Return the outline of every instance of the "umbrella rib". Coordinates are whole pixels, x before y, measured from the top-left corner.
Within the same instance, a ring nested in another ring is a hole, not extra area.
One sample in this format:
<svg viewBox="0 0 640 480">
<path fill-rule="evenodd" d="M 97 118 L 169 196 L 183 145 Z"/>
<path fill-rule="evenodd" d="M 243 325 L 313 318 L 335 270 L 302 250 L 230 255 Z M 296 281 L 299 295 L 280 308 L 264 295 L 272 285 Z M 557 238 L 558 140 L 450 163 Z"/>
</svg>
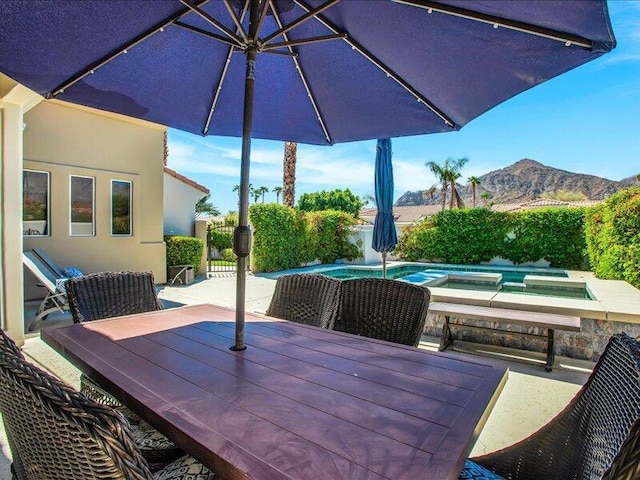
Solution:
<svg viewBox="0 0 640 480">
<path fill-rule="evenodd" d="M 426 0 L 392 0 L 398 3 L 425 9 L 430 13 L 437 12 L 483 23 L 489 24 L 496 28 L 500 27 L 565 43 L 566 46 L 576 45 L 591 50 L 593 49 L 593 42 L 583 37 L 531 24 L 473 11 L 463 8 Z"/>
<path fill-rule="evenodd" d="M 265 38 L 261 40 L 261 43 L 265 44 L 277 37 L 284 34 L 289 31 L 314 17 L 323 11 L 333 6 L 341 0 L 330 0 L 325 3 L 312 10 L 307 10 L 307 13 L 299 18 L 284 26 L 280 25 L 279 24 L 280 28 Z"/>
<path fill-rule="evenodd" d="M 457 129 L 455 122 L 441 110 L 419 92 L 405 80 L 374 55 L 350 37 L 346 36 L 343 40 L 392 79 L 412 95 L 415 97 L 418 102 L 422 103 L 437 116 L 442 119 L 444 123 L 453 129 Z M 322 15 L 318 14 L 313 16 L 327 28 L 337 34 L 341 33 L 336 25 Z M 307 11 L 311 11 L 311 8 L 302 0 L 294 0 L 298 6 Z"/>
<path fill-rule="evenodd" d="M 228 45 L 234 46 L 238 46 L 237 43 L 227 38 L 193 26 L 177 21 L 173 23 L 176 26 L 190 31 L 219 41 Z"/>
<path fill-rule="evenodd" d="M 297 56 L 293 56 L 293 60 L 298 73 L 316 114 L 316 116 L 324 132 L 327 143 L 332 144 L 332 140 L 326 124 L 317 104 L 315 97 L 309 85 L 305 75 L 299 63 Z M 275 20 L 280 28 L 282 28 L 282 22 L 274 4 L 273 5 L 273 0 L 268 0 Z M 285 31 L 282 35 L 286 42 L 290 41 Z M 288 50 L 293 53 L 294 53 L 292 46 L 287 46 Z"/>
<path fill-rule="evenodd" d="M 232 45 L 228 51 L 224 66 L 214 94 L 214 98 L 213 99 L 210 107 L 209 112 L 203 131 L 203 135 L 207 135 L 209 130 L 212 119 L 213 114 L 215 110 L 228 69 L 230 63 L 231 57 L 233 54 L 235 49 Z M 240 17 L 240 22 L 242 22 L 248 10 L 249 4 L 249 0 L 246 0 L 242 13 Z"/>
<path fill-rule="evenodd" d="M 237 46 L 242 49 L 244 46 L 242 40 L 234 33 L 213 17 L 198 6 L 192 3 L 188 0 L 180 0 L 180 2 L 186 6 L 192 11 L 198 15 L 220 31 L 236 42 Z"/>
<path fill-rule="evenodd" d="M 346 38 L 347 34 L 345 32 L 340 34 L 329 35 L 323 36 L 313 37 L 305 39 L 290 41 L 271 43 L 263 47 L 261 51 L 267 52 L 273 49 L 283 47 L 283 46 L 290 47 L 308 44 L 334 40 Z"/>
<path fill-rule="evenodd" d="M 46 98 L 54 98 L 63 93 L 68 88 L 72 86 L 105 65 L 121 55 L 125 54 L 132 48 L 136 46 L 155 34 L 160 32 L 164 32 L 164 28 L 172 24 L 190 12 L 190 10 L 184 10 L 179 13 L 147 30 L 125 45 L 113 50 L 106 55 L 89 66 L 79 71 L 53 89 L 49 95 L 45 95 Z M 207 4 L 210 0 L 200 1 L 200 5 Z"/>
<path fill-rule="evenodd" d="M 234 10 L 228 0 L 224 0 L 225 7 L 226 7 L 233 21 L 236 26 L 237 31 L 241 36 L 243 41 L 247 43 L 247 35 L 245 30 L 240 21 L 236 15 Z"/>
</svg>

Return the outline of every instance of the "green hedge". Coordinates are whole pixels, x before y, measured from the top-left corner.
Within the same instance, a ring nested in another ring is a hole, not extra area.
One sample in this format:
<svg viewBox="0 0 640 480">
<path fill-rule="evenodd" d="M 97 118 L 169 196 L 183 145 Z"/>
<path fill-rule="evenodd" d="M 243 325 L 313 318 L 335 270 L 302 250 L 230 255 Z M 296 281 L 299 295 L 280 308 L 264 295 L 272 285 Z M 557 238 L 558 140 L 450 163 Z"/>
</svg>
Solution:
<svg viewBox="0 0 640 480">
<path fill-rule="evenodd" d="M 179 265 L 193 265 L 195 272 L 199 271 L 204 246 L 204 242 L 198 238 L 182 236 L 165 236 L 164 240 L 166 244 L 166 258 L 167 270 L 170 266 Z"/>
<path fill-rule="evenodd" d="M 592 268 L 597 278 L 625 280 L 636 287 L 640 288 L 640 187 L 634 187 L 618 192 L 611 196 L 602 204 L 588 210 L 586 216 L 586 238 L 587 250 Z"/>
<path fill-rule="evenodd" d="M 307 213 L 277 204 L 253 204 L 250 209 L 250 220 L 253 227 L 253 258 L 251 264 L 253 271 L 276 271 L 299 267 L 305 263 L 319 259 L 324 263 L 332 263 L 339 259 L 355 259 L 361 256 L 360 248 L 349 241 L 352 226 L 357 222 L 354 217 L 343 212 L 329 211 Z"/>
<path fill-rule="evenodd" d="M 213 246 L 220 252 L 225 249 L 232 248 L 233 234 L 229 231 L 229 227 L 219 224 L 211 224 L 208 230 L 208 239 L 209 243 Z"/>
<path fill-rule="evenodd" d="M 486 209 L 447 210 L 439 213 L 433 217 L 405 230 L 396 250 L 396 254 L 401 258 L 412 261 L 423 260 L 465 264 L 475 264 L 488 261 L 495 257 L 501 257 L 517 263 L 533 262 L 543 258 L 549 261 L 551 266 L 566 268 L 580 268 L 583 264 L 585 244 L 583 222 L 584 210 L 577 208 L 556 208 L 517 212 L 496 212 Z"/>
</svg>

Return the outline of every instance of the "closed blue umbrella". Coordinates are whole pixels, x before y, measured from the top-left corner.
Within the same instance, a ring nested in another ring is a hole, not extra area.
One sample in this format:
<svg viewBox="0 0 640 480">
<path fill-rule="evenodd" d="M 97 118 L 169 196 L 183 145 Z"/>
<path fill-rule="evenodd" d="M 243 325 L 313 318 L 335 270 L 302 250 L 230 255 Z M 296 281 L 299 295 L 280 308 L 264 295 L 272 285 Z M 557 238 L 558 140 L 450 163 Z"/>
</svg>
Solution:
<svg viewBox="0 0 640 480">
<path fill-rule="evenodd" d="M 44 96 L 135 117 L 202 135 L 242 136 L 239 224 L 234 236 L 234 250 L 239 257 L 236 304 L 236 349 L 244 349 L 245 270 L 250 242 L 248 219 L 250 149 L 252 137 L 322 144 L 458 130 L 472 119 L 517 94 L 606 53 L 615 45 L 605 0 L 522 0 L 518 1 L 426 0 L 140 0 L 115 1 L 93 0 L 0 0 L 0 71 Z"/>
<path fill-rule="evenodd" d="M 392 209 L 393 203 L 394 186 L 392 160 L 392 152 L 391 139 L 379 139 L 377 142 L 375 166 L 375 196 L 377 211 L 374 223 L 372 248 L 378 252 L 382 253 L 383 267 L 383 278 L 386 278 L 386 265 L 387 253 L 393 251 L 397 243 L 397 237 Z"/>
</svg>

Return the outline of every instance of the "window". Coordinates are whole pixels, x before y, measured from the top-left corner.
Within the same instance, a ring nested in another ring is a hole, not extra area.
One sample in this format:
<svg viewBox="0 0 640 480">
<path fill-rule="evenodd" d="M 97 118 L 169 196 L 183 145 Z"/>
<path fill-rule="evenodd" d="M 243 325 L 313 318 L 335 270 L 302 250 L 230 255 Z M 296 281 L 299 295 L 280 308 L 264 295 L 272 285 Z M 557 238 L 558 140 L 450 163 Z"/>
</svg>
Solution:
<svg viewBox="0 0 640 480">
<path fill-rule="evenodd" d="M 50 234 L 49 229 L 49 191 L 50 187 L 49 178 L 49 172 L 29 170 L 23 170 L 23 220 L 22 225 L 23 235 L 27 236 L 47 236 Z"/>
<path fill-rule="evenodd" d="M 76 176 L 71 175 L 70 178 L 70 236 L 91 236 L 95 235 L 94 195 L 94 178 L 90 177 Z"/>
<path fill-rule="evenodd" d="M 111 180 L 111 234 L 121 236 L 132 236 L 131 219 L 131 181 Z"/>
</svg>

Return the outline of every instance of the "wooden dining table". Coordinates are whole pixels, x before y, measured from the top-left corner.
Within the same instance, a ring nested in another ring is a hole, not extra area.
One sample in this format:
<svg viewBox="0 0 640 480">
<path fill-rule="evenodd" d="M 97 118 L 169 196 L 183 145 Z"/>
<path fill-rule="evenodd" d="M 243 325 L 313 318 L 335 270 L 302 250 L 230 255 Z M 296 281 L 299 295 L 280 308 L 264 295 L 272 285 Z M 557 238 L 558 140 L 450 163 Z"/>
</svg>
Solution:
<svg viewBox="0 0 640 480">
<path fill-rule="evenodd" d="M 211 305 L 198 305 L 42 330 L 42 339 L 186 451 L 227 480 L 240 479 L 273 480 L 351 480 L 456 479 L 506 381 L 509 369 L 503 364 L 483 358 L 430 351 L 284 321 L 257 314 L 247 314 L 245 332 L 246 351 L 233 351 L 235 310 Z"/>
</svg>

